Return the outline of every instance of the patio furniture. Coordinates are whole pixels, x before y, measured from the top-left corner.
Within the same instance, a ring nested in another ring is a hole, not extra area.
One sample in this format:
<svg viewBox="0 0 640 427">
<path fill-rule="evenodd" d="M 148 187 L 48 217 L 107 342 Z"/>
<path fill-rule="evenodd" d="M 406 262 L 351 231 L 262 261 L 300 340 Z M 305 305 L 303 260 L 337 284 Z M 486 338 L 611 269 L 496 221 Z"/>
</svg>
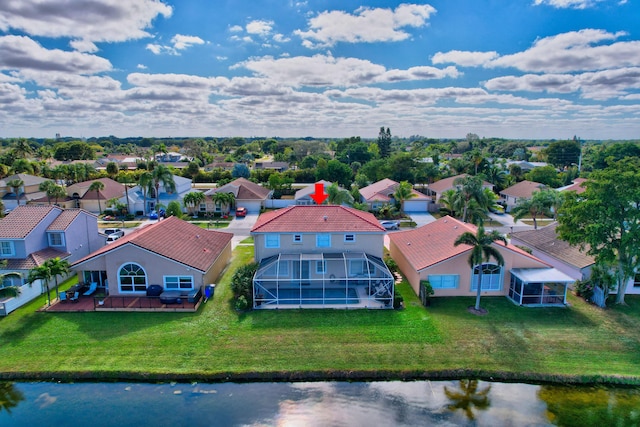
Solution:
<svg viewBox="0 0 640 427">
<path fill-rule="evenodd" d="M 146 292 L 147 297 L 157 297 L 161 295 L 164 291 L 163 287 L 160 285 L 156 284 L 152 284 L 147 287 Z"/>
<path fill-rule="evenodd" d="M 97 282 L 91 282 L 90 285 L 89 289 L 85 292 L 83 294 L 84 296 L 88 296 L 93 294 L 97 289 Z"/>
<path fill-rule="evenodd" d="M 59 302 L 62 303 L 67 303 L 68 301 L 67 297 L 67 293 L 65 292 L 60 292 L 59 295 Z"/>
<path fill-rule="evenodd" d="M 74 295 L 70 298 L 70 301 L 73 302 L 78 302 L 79 300 L 80 293 L 79 291 L 75 291 Z"/>
<path fill-rule="evenodd" d="M 160 294 L 160 302 L 164 304 L 181 304 L 182 302 L 182 293 L 179 291 L 165 291 Z"/>
</svg>

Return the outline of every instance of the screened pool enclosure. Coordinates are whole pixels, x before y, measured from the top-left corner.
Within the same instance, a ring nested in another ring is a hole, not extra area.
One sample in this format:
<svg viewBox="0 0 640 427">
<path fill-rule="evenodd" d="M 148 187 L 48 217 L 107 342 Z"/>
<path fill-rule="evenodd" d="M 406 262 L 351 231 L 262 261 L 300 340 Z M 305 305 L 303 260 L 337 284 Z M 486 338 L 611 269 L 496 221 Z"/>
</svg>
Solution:
<svg viewBox="0 0 640 427">
<path fill-rule="evenodd" d="M 394 278 L 381 258 L 362 253 L 320 253 L 318 254 L 280 254 L 262 260 L 254 278 L 253 286 L 254 296 L 254 308 L 264 309 L 273 308 L 393 308 Z"/>
</svg>

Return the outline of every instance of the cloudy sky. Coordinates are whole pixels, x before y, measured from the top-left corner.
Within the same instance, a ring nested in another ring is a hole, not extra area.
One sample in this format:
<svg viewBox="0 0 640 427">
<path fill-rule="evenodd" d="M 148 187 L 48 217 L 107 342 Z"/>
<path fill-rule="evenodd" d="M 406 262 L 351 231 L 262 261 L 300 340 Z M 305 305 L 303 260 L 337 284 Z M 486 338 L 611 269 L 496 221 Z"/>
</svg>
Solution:
<svg viewBox="0 0 640 427">
<path fill-rule="evenodd" d="M 640 0 L 436 0 L 425 2 L 326 0 L 4 0 L 0 2 L 0 137 L 107 136 L 153 136 L 376 137 L 380 126 L 390 127 L 393 135 L 462 138 L 469 132 L 485 137 L 532 138 L 632 139 L 640 137 Z"/>
</svg>

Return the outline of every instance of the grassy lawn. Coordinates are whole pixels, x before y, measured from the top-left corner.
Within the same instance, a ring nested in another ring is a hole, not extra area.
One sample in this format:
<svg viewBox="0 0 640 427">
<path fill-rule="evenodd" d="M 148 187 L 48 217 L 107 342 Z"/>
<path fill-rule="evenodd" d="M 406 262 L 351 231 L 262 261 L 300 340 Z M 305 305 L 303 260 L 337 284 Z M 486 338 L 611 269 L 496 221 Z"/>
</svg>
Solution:
<svg viewBox="0 0 640 427">
<path fill-rule="evenodd" d="M 483 298 L 483 304 L 490 312 L 485 316 L 474 316 L 465 309 L 474 302 L 472 298 L 435 299 L 429 308 L 422 307 L 408 284 L 402 283 L 396 288 L 404 296 L 406 308 L 400 311 L 334 310 L 272 310 L 238 313 L 232 309 L 230 286 L 231 273 L 252 258 L 252 246 L 238 246 L 232 263 L 217 285 L 214 298 L 201 306 L 198 313 L 44 313 L 35 311 L 45 303 L 44 296 L 0 320 L 0 371 L 5 377 L 22 375 L 31 378 L 71 377 L 159 379 L 173 376 L 177 378 L 228 379 L 238 375 L 253 378 L 277 376 L 284 378 L 358 377 L 376 377 L 382 375 L 399 378 L 443 374 L 451 377 L 467 375 L 524 380 L 554 379 L 570 374 L 586 380 L 619 376 L 640 378 L 640 297 L 628 297 L 628 306 L 600 310 L 571 295 L 569 308 L 524 308 L 513 305 L 504 298 Z"/>
</svg>

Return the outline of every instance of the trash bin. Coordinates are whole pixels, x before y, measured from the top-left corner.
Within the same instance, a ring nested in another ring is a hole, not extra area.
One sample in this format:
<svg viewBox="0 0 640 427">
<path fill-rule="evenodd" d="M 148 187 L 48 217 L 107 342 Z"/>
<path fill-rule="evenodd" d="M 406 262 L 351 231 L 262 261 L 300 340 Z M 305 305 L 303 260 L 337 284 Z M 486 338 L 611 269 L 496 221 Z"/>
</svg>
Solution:
<svg viewBox="0 0 640 427">
<path fill-rule="evenodd" d="M 205 303 L 208 299 L 213 298 L 215 290 L 215 284 L 207 284 L 205 288 Z"/>
</svg>

